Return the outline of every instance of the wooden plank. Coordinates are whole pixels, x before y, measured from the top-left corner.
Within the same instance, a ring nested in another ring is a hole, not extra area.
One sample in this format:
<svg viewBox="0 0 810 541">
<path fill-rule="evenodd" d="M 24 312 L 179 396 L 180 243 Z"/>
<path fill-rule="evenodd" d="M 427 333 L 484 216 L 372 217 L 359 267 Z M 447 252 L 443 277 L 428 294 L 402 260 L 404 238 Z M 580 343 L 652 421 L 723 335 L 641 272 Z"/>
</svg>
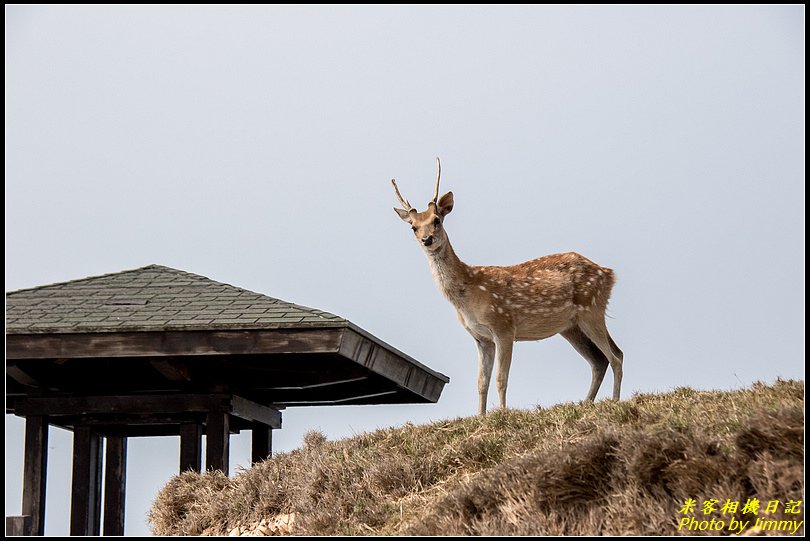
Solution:
<svg viewBox="0 0 810 541">
<path fill-rule="evenodd" d="M 179 469 L 180 473 L 190 470 L 199 473 L 201 472 L 202 426 L 200 423 L 186 423 L 180 425 L 180 464 Z"/>
<path fill-rule="evenodd" d="M 415 362 L 408 362 L 395 352 L 388 348 L 386 344 L 380 344 L 353 329 L 346 329 L 341 345 L 340 354 L 359 363 L 375 373 L 396 384 L 404 390 L 415 394 L 431 402 L 437 402 L 445 383 L 450 379 Z"/>
<path fill-rule="evenodd" d="M 340 353 L 357 362 L 376 373 L 400 385 L 405 386 L 410 372 L 414 369 L 413 365 L 405 362 L 400 358 L 371 340 L 356 333 L 347 332 L 341 345 Z"/>
<path fill-rule="evenodd" d="M 274 429 L 281 429 L 281 413 L 277 410 L 273 408 L 261 405 L 257 403 L 238 396 L 233 396 L 231 400 L 231 414 L 240 418 L 251 421 L 255 421 L 268 426 Z"/>
<path fill-rule="evenodd" d="M 145 357 L 286 353 L 321 353 L 338 352 L 342 327 L 319 328 L 222 331 L 169 331 L 147 332 L 38 334 L 10 334 L 6 336 L 7 359 L 15 359 Z"/>
<path fill-rule="evenodd" d="M 353 334 L 361 336 L 371 341 L 412 365 L 418 369 L 427 373 L 445 383 L 449 383 L 450 379 L 449 377 L 439 372 L 434 370 L 423 364 L 409 355 L 396 348 L 365 330 L 349 322 L 344 333 L 344 338 Z"/>
<path fill-rule="evenodd" d="M 70 535 L 99 535 L 98 529 L 100 510 L 100 502 L 98 496 L 101 487 L 100 468 L 100 455 L 101 439 L 92 427 L 76 427 L 73 436 L 73 469 L 71 503 L 70 530 Z"/>
<path fill-rule="evenodd" d="M 253 464 L 270 458 L 272 451 L 272 429 L 268 426 L 256 423 L 252 429 L 251 460 Z"/>
<path fill-rule="evenodd" d="M 208 413 L 206 421 L 206 470 L 221 470 L 227 477 L 229 470 L 229 415 L 226 413 Z"/>
<path fill-rule="evenodd" d="M 416 400 L 420 399 L 389 380 L 377 375 L 372 375 L 372 377 L 346 382 L 342 384 L 312 389 L 294 390 L 276 390 L 268 395 L 277 403 L 291 405 L 307 402 L 337 403 L 365 396 L 388 394 L 401 392 L 410 396 Z"/>
<path fill-rule="evenodd" d="M 42 416 L 31 416 L 26 418 L 25 423 L 24 463 L 22 513 L 31 517 L 31 531 L 25 535 L 44 535 L 45 519 L 46 486 L 49 426 L 47 417 Z"/>
<path fill-rule="evenodd" d="M 127 437 L 113 436 L 106 439 L 106 469 L 104 479 L 105 484 L 103 530 L 104 536 L 124 536 L 126 480 L 127 444 Z"/>
<path fill-rule="evenodd" d="M 29 515 L 22 515 L 20 516 L 6 516 L 6 536 L 22 536 L 33 535 L 30 533 L 32 521 L 32 517 Z"/>
</svg>

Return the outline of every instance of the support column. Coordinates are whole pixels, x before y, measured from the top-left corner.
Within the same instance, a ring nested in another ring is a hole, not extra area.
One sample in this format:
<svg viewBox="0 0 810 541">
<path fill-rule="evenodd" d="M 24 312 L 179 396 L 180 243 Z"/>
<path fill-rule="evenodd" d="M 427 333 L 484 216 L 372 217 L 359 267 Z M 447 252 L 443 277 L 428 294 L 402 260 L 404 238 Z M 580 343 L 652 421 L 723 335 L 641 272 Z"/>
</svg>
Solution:
<svg viewBox="0 0 810 541">
<path fill-rule="evenodd" d="M 206 469 L 211 470 L 221 470 L 227 477 L 229 466 L 229 415 L 225 413 L 212 412 L 207 415 L 206 422 Z"/>
<path fill-rule="evenodd" d="M 127 444 L 127 438 L 122 436 L 108 436 L 106 445 L 105 486 L 103 528 L 103 535 L 108 536 L 124 536 L 126 478 Z"/>
<path fill-rule="evenodd" d="M 71 504 L 70 535 L 100 535 L 100 518 L 101 504 L 100 500 L 101 482 L 101 462 L 100 450 L 102 446 L 101 438 L 90 426 L 75 426 L 73 437 L 73 470 Z"/>
<path fill-rule="evenodd" d="M 201 454 L 202 444 L 202 425 L 197 423 L 180 424 L 180 473 L 190 470 L 199 473 L 201 472 L 202 460 Z"/>
<path fill-rule="evenodd" d="M 46 484 L 49 424 L 46 416 L 28 416 L 25 421 L 24 466 L 23 482 L 22 515 L 30 515 L 30 531 L 25 535 L 44 535 L 45 520 Z"/>
<path fill-rule="evenodd" d="M 253 464 L 267 459 L 271 456 L 272 450 L 272 429 L 266 425 L 258 423 L 254 423 L 252 430 L 251 460 Z"/>
</svg>

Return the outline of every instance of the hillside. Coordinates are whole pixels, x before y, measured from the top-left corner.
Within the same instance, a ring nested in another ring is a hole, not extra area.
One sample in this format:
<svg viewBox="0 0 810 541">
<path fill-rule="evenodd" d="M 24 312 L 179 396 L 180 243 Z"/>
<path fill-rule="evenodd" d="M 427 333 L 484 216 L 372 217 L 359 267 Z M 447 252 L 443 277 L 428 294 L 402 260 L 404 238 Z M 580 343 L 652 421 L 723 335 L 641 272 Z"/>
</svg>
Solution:
<svg viewBox="0 0 810 541">
<path fill-rule="evenodd" d="M 804 503 L 791 512 L 804 493 L 804 382 L 779 380 L 774 385 L 756 384 L 748 389 L 725 392 L 680 388 L 665 394 L 638 394 L 628 401 L 591 404 L 561 404 L 548 409 L 494 411 L 487 415 L 381 430 L 332 443 L 315 431 L 308 434 L 301 449 L 278 455 L 230 479 L 217 472 L 203 474 L 185 473 L 174 478 L 159 492 L 149 516 L 155 535 L 239 534 L 431 534 L 435 535 L 540 534 L 656 534 L 688 533 L 688 526 L 706 529 L 690 533 L 730 533 L 731 526 L 746 533 L 803 533 Z M 695 499 L 695 511 L 680 513 L 687 499 Z M 709 514 L 704 514 L 704 501 L 719 500 Z M 758 515 L 750 512 L 754 497 L 762 503 Z M 767 503 L 778 499 L 775 512 L 768 513 Z M 741 502 L 736 510 L 726 500 Z"/>
</svg>

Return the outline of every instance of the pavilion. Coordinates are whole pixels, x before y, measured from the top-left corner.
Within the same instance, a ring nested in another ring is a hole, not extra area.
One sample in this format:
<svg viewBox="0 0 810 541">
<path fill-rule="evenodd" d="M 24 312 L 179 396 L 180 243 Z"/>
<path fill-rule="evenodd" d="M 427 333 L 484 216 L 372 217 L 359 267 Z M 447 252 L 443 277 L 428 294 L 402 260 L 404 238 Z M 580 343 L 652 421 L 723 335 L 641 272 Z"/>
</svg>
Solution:
<svg viewBox="0 0 810 541">
<path fill-rule="evenodd" d="M 165 266 L 151 265 L 137 269 L 6 293 L 6 411 L 25 418 L 25 448 L 22 517 L 7 517 L 7 534 L 43 535 L 49 425 L 73 431 L 73 464 L 70 535 L 99 535 L 123 535 L 127 437 L 180 435 L 179 471 L 202 471 L 201 437 L 206 436 L 205 468 L 229 471 L 229 434 L 252 430 L 252 460 L 256 462 L 271 455 L 272 430 L 281 428 L 281 412 L 285 407 L 317 405 L 423 403 L 436 402 L 449 379 L 337 315 L 287 302 Z M 103 437 L 106 441 L 106 466 L 101 455 Z M 105 495 L 102 509 L 101 495 L 102 481 Z"/>
</svg>

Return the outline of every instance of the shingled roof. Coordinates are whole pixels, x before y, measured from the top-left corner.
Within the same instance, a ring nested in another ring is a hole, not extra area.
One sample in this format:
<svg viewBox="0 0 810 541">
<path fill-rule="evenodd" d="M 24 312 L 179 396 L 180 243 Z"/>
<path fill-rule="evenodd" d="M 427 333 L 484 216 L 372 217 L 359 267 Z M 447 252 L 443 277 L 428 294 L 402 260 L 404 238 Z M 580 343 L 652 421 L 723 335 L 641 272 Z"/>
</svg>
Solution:
<svg viewBox="0 0 810 541">
<path fill-rule="evenodd" d="M 350 325 L 348 321 L 331 313 L 287 302 L 187 272 L 159 265 L 150 265 L 141 268 L 10 292 L 6 294 L 6 334 L 114 332 L 135 331 L 217 329 L 271 329 L 291 327 L 338 327 Z"/>
</svg>

